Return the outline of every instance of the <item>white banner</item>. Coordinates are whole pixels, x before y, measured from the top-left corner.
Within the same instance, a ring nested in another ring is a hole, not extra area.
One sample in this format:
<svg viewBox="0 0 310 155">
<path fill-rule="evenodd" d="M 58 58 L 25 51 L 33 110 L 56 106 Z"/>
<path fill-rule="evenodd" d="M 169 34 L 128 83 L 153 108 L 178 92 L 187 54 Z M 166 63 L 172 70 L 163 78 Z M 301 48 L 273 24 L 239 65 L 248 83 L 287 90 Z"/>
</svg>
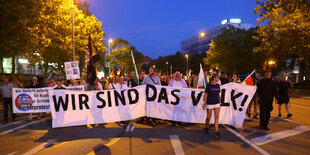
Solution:
<svg viewBox="0 0 310 155">
<path fill-rule="evenodd" d="M 145 86 L 138 86 L 133 89 L 121 90 L 91 91 L 86 91 L 82 92 L 63 90 L 53 90 L 49 91 L 50 99 L 51 100 L 52 118 L 53 119 L 52 126 L 53 128 L 58 127 L 74 126 L 81 125 L 103 123 L 115 122 L 128 120 L 132 120 L 140 117 L 145 116 Z"/>
<path fill-rule="evenodd" d="M 50 108 L 50 104 L 48 90 L 54 89 L 50 87 L 45 87 L 43 88 L 13 88 L 13 95 L 12 99 L 13 113 L 36 113 L 47 112 L 51 112 Z M 68 90 L 82 91 L 84 90 L 84 86 L 67 86 L 69 87 L 64 87 Z"/>
<path fill-rule="evenodd" d="M 145 116 L 176 121 L 194 123 L 205 123 L 206 115 L 206 110 L 203 110 L 202 105 L 203 107 L 204 90 L 200 89 L 180 88 L 167 87 L 163 86 L 144 85 L 126 90 L 116 90 L 94 91 L 82 92 L 62 90 L 55 90 L 49 91 L 53 121 L 53 128 L 58 127 L 103 123 L 115 122 L 134 119 Z M 229 83 L 221 86 L 222 102 L 220 112 L 220 124 L 227 124 L 232 125 L 238 128 L 242 127 L 247 107 L 253 96 L 256 90 L 256 86 L 251 86 L 235 83 Z M 211 124 L 213 120 L 213 116 L 211 117 Z"/>
<path fill-rule="evenodd" d="M 78 63 L 77 61 L 74 61 L 70 62 L 65 62 L 65 66 L 66 78 L 67 80 L 74 79 L 79 79 L 80 77 L 80 72 L 79 68 Z"/>
</svg>

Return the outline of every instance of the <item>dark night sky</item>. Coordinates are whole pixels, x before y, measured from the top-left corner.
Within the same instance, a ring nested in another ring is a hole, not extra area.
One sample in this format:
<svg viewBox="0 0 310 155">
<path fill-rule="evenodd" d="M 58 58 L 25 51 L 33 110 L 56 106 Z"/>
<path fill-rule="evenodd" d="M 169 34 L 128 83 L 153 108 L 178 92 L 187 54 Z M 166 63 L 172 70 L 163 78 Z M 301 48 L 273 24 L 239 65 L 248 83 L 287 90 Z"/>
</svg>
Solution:
<svg viewBox="0 0 310 155">
<path fill-rule="evenodd" d="M 153 58 L 173 54 L 180 49 L 180 45 L 181 41 L 194 35 L 199 33 L 204 30 L 207 30 L 220 25 L 221 20 L 228 18 L 240 18 L 243 23 L 248 23 L 253 25 L 257 24 L 256 20 L 257 16 L 254 15 L 254 9 L 257 5 L 255 0 L 171 0 L 87 0 L 90 5 L 90 10 L 103 24 L 103 30 L 106 34 L 106 40 L 110 39 L 121 38 L 127 40 L 141 52 L 145 55 Z"/>
</svg>

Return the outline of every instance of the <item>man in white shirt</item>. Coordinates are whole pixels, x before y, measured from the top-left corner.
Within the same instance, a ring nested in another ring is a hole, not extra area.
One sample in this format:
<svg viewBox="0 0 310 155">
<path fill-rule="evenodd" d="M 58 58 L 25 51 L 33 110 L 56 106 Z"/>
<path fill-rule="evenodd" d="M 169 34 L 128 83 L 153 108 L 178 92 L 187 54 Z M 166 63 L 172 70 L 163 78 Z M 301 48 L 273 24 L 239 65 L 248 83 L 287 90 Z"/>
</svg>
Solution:
<svg viewBox="0 0 310 155">
<path fill-rule="evenodd" d="M 187 84 L 186 84 L 185 80 L 182 79 L 182 76 L 178 70 L 176 73 L 175 71 L 175 75 L 173 79 L 171 80 L 170 81 L 168 86 L 172 87 L 183 88 L 188 88 Z"/>
<path fill-rule="evenodd" d="M 8 106 L 10 106 L 10 108 L 12 116 L 12 121 L 15 121 L 15 113 L 14 115 L 12 108 L 13 110 L 12 103 L 12 90 L 13 86 L 10 82 L 9 84 L 9 79 L 6 77 L 4 77 L 3 80 L 4 84 L 2 86 L 0 90 L 1 90 L 1 92 L 3 99 L 3 107 L 4 113 L 3 111 L 4 118 L 4 122 L 7 123 L 8 123 Z"/>
</svg>

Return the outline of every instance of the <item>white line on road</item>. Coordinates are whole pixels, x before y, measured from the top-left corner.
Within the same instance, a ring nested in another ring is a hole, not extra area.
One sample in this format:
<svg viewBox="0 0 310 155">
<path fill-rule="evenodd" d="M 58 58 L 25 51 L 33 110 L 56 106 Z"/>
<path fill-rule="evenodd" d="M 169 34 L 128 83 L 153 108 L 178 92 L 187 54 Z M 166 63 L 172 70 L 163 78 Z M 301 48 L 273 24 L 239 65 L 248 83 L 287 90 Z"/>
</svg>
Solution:
<svg viewBox="0 0 310 155">
<path fill-rule="evenodd" d="M 25 120 L 27 119 L 25 118 L 26 119 L 21 119 L 21 120 L 13 122 L 6 124 L 5 124 L 1 126 L 0 125 L 0 129 L 5 127 L 8 126 L 15 124 L 17 124 L 24 121 Z"/>
<path fill-rule="evenodd" d="M 7 134 L 22 128 L 24 128 L 28 126 L 36 123 L 43 122 L 49 119 L 51 119 L 51 117 L 46 117 L 48 118 L 45 118 L 41 120 L 30 122 L 22 125 L 9 130 L 5 131 L 1 133 L 0 134 L 1 135 Z"/>
<path fill-rule="evenodd" d="M 170 139 L 176 155 L 184 155 L 184 152 L 179 138 L 178 135 L 169 135 Z"/>
<path fill-rule="evenodd" d="M 301 126 L 288 130 L 282 131 L 274 133 L 273 133 L 259 137 L 257 137 L 250 140 L 258 145 L 262 145 L 265 144 L 281 139 L 298 134 L 305 132 L 310 130 L 310 128 L 302 126 Z"/>
<path fill-rule="evenodd" d="M 298 105 L 292 104 L 292 106 L 297 107 L 304 109 L 310 109 L 309 107 L 302 106 Z"/>
<path fill-rule="evenodd" d="M 6 155 L 13 155 L 17 153 L 19 151 L 17 151 L 13 152 Z"/>
<path fill-rule="evenodd" d="M 56 140 L 50 139 L 52 140 L 48 140 L 48 141 L 41 144 L 25 153 L 22 155 L 31 155 L 49 146 L 55 142 L 58 140 Z"/>
<path fill-rule="evenodd" d="M 225 125 L 224 126 L 227 130 L 231 132 L 237 136 L 245 142 L 261 153 L 261 154 L 266 155 L 270 155 L 270 154 L 261 148 L 259 147 L 254 143 L 247 139 L 243 136 L 234 130 Z"/>
</svg>

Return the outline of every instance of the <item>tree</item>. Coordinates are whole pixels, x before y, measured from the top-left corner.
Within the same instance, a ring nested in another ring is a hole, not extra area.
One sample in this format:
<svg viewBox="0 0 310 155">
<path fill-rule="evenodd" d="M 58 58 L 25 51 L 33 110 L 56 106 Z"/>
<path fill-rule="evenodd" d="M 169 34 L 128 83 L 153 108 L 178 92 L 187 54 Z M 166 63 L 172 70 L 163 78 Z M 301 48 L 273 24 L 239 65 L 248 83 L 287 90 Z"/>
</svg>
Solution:
<svg viewBox="0 0 310 155">
<path fill-rule="evenodd" d="M 106 51 L 104 44 L 104 38 L 105 34 L 102 30 L 102 23 L 93 15 L 89 11 L 87 2 L 77 3 L 78 6 L 74 5 L 71 0 L 55 0 L 51 1 L 39 0 L 34 1 L 32 0 L 19 1 L 13 0 L 6 2 L 2 2 L 0 15 L 5 18 L 1 18 L 1 26 L 0 35 L 1 33 L 0 48 L 1 52 L 0 57 L 7 57 L 9 56 L 13 58 L 13 62 L 16 55 L 25 56 L 29 60 L 30 64 L 38 63 L 43 65 L 45 75 L 46 77 L 48 69 L 63 73 L 64 70 L 63 65 L 65 61 L 72 61 L 72 11 L 74 16 L 75 45 L 76 55 L 75 60 L 78 60 L 81 71 L 84 67 L 85 55 L 87 50 L 88 38 L 90 34 L 98 49 L 98 52 L 102 52 Z M 12 75 L 15 74 L 14 68 L 15 62 L 13 65 Z"/>
<path fill-rule="evenodd" d="M 137 67 L 138 68 L 140 68 L 143 62 L 143 58 L 144 58 L 143 54 L 140 52 L 126 40 L 120 39 L 121 38 L 114 40 L 111 45 L 111 52 L 105 56 L 107 56 L 107 61 L 111 63 L 110 64 L 111 67 L 117 64 L 120 65 L 125 72 L 129 73 L 129 72 L 134 70 L 133 65 L 131 53 L 132 50 L 133 52 L 133 53 Z"/>
<path fill-rule="evenodd" d="M 207 56 L 203 61 L 212 68 L 218 67 L 221 70 L 238 73 L 247 73 L 255 69 L 260 69 L 262 65 L 262 55 L 259 53 L 254 53 L 253 48 L 259 45 L 259 42 L 251 38 L 256 35 L 255 29 L 251 28 L 248 30 L 236 28 L 230 25 L 229 24 L 229 28 L 222 31 L 222 33 L 218 35 L 216 39 L 211 42 L 209 50 L 206 52 Z"/>
<path fill-rule="evenodd" d="M 309 71 L 310 53 L 310 5 L 309 0 L 269 0 L 261 1 L 257 0 L 258 5 L 255 9 L 255 15 L 259 15 L 257 21 L 260 23 L 267 23 L 263 25 L 258 25 L 257 34 L 259 35 L 254 38 L 262 42 L 259 46 L 255 48 L 255 52 L 260 52 L 264 54 L 269 58 L 275 59 L 279 57 L 286 59 L 291 58 L 298 60 L 304 63 L 305 67 L 305 72 L 307 79 L 310 79 Z M 301 78 L 302 76 L 302 72 L 300 72 Z"/>
</svg>

